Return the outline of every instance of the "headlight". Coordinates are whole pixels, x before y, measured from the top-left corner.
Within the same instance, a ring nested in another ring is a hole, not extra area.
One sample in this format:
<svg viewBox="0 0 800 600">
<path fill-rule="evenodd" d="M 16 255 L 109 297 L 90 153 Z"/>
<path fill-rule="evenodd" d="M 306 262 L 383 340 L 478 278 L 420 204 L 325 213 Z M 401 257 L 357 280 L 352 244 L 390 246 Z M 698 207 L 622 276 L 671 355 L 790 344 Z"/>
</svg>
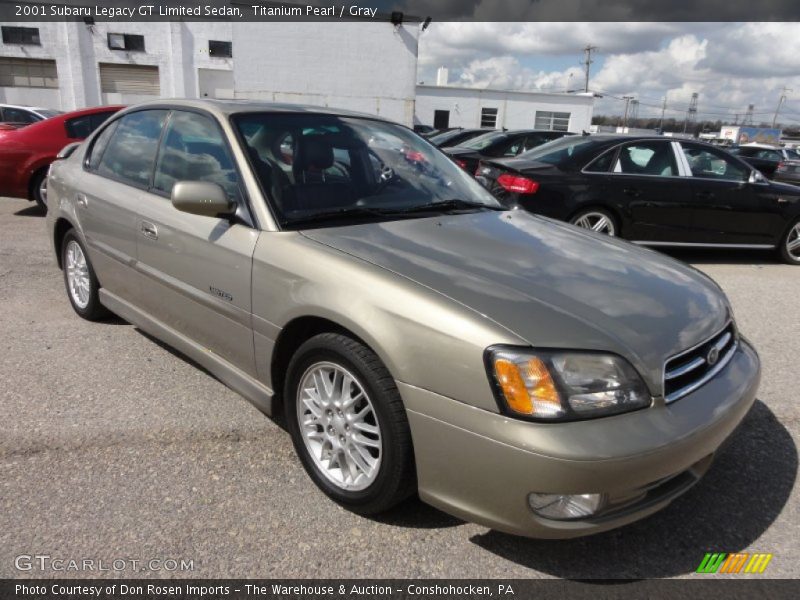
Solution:
<svg viewBox="0 0 800 600">
<path fill-rule="evenodd" d="M 537 351 L 504 347 L 493 347 L 486 350 L 487 369 L 498 400 L 506 412 L 512 415 L 547 421 L 562 421 L 592 418 L 622 413 L 650 406 L 652 399 L 643 381 L 634 368 L 624 358 L 611 354 L 593 352 Z"/>
</svg>

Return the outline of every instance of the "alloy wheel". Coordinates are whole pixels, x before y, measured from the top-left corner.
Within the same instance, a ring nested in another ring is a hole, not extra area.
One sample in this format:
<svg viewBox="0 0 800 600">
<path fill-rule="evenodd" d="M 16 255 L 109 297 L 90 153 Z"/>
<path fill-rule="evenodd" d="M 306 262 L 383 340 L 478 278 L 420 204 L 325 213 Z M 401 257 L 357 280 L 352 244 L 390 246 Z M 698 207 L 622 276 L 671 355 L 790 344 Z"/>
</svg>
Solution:
<svg viewBox="0 0 800 600">
<path fill-rule="evenodd" d="M 44 207 L 47 207 L 47 178 L 45 175 L 40 182 L 38 188 L 38 193 Z"/>
<path fill-rule="evenodd" d="M 301 377 L 297 392 L 297 418 L 301 434 L 307 451 L 319 472 L 338 488 L 348 491 L 358 491 L 366 488 L 374 482 L 380 469 L 383 446 L 380 427 L 375 409 L 363 386 L 351 373 L 341 366 L 330 362 L 319 362 L 310 366 Z"/>
<path fill-rule="evenodd" d="M 604 213 L 591 211 L 584 213 L 573 219 L 572 224 L 582 228 L 589 229 L 599 233 L 603 233 L 612 236 L 616 235 L 615 225 L 610 217 Z"/>
<path fill-rule="evenodd" d="M 84 309 L 88 306 L 90 298 L 90 278 L 88 265 L 83 251 L 80 245 L 74 240 L 69 240 L 66 250 L 66 273 L 69 291 L 71 297 L 73 301 L 80 309 Z"/>
<path fill-rule="evenodd" d="M 800 262 L 800 222 L 797 222 L 789 233 L 786 238 L 786 250 L 789 256 L 795 260 Z"/>
</svg>

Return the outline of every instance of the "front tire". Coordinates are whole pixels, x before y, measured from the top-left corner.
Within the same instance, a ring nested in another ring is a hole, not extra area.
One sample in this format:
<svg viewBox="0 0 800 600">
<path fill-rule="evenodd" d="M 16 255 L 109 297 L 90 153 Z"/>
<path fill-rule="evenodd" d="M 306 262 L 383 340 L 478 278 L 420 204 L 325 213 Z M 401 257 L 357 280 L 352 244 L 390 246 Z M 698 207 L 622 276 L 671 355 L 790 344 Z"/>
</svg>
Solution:
<svg viewBox="0 0 800 600">
<path fill-rule="evenodd" d="M 800 218 L 790 226 L 780 242 L 779 252 L 781 258 L 785 263 L 795 265 L 800 265 Z"/>
<path fill-rule="evenodd" d="M 615 219 L 607 210 L 596 208 L 582 210 L 577 213 L 570 219 L 570 223 L 579 227 L 592 230 L 599 233 L 603 233 L 612 237 L 619 235 L 619 229 Z"/>
<path fill-rule="evenodd" d="M 337 333 L 324 333 L 310 339 L 300 346 L 289 364 L 284 393 L 286 422 L 296 451 L 306 471 L 318 487 L 332 499 L 352 511 L 364 515 L 384 512 L 412 494 L 416 486 L 411 438 L 405 410 L 393 379 L 379 358 L 367 347 L 353 338 Z"/>
<path fill-rule="evenodd" d="M 71 229 L 65 235 L 62 242 L 61 250 L 62 266 L 67 294 L 70 303 L 77 314 L 83 318 L 92 321 L 100 320 L 108 316 L 108 311 L 102 305 L 99 300 L 98 294 L 100 286 L 85 249 L 75 230 Z"/>
</svg>

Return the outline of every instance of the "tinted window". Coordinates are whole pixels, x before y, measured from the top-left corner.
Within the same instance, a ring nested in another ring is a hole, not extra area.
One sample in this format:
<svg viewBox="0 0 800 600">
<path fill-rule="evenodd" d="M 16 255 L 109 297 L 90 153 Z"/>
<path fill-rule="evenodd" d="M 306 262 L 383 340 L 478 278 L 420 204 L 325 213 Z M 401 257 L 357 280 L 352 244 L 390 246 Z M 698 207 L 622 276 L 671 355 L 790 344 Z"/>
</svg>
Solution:
<svg viewBox="0 0 800 600">
<path fill-rule="evenodd" d="M 67 137 L 73 139 L 84 139 L 90 135 L 94 130 L 113 114 L 112 112 L 105 112 L 81 116 L 72 119 L 68 119 L 65 123 Z"/>
<path fill-rule="evenodd" d="M 120 120 L 100 160 L 97 170 L 99 174 L 119 179 L 140 186 L 149 185 L 157 150 L 158 142 L 167 112 L 163 110 L 147 110 L 128 114 Z"/>
<path fill-rule="evenodd" d="M 3 121 L 11 123 L 19 123 L 30 124 L 42 120 L 38 116 L 31 112 L 26 110 L 6 107 L 3 110 Z"/>
<path fill-rule="evenodd" d="M 608 172 L 611 168 L 615 153 L 615 149 L 613 149 L 606 152 L 586 166 L 584 170 L 588 172 Z"/>
<path fill-rule="evenodd" d="M 480 151 L 492 145 L 508 138 L 508 134 L 503 132 L 493 132 L 484 134 L 459 145 L 462 147 Z"/>
<path fill-rule="evenodd" d="M 681 146 L 689 164 L 693 176 L 714 179 L 738 181 L 747 181 L 751 171 L 744 166 L 739 164 L 735 159 L 718 150 L 700 146 L 687 145 L 682 143 Z"/>
<path fill-rule="evenodd" d="M 171 115 L 158 157 L 154 181 L 154 188 L 169 194 L 177 181 L 202 181 L 216 183 L 223 188 L 230 199 L 235 200 L 239 199 L 238 176 L 220 130 L 216 123 L 209 117 L 195 113 L 176 111 Z"/>
<path fill-rule="evenodd" d="M 656 176 L 677 176 L 678 172 L 673 152 L 670 144 L 666 142 L 641 142 L 627 145 L 621 149 L 613 171 L 629 174 L 636 174 Z"/>
</svg>

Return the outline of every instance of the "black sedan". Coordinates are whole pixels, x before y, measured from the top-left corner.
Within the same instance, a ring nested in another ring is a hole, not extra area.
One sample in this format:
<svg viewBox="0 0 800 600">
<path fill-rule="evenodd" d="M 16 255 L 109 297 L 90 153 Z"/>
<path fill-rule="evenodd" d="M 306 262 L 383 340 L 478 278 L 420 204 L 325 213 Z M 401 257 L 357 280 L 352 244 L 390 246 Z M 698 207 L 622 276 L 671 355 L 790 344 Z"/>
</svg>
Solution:
<svg viewBox="0 0 800 600">
<path fill-rule="evenodd" d="M 443 149 L 456 163 L 470 173 L 474 174 L 480 160 L 486 158 L 513 157 L 553 140 L 573 134 L 566 132 L 543 130 L 516 130 L 514 131 L 493 131 L 474 138 L 457 146 Z"/>
<path fill-rule="evenodd" d="M 579 136 L 553 141 L 516 158 L 482 160 L 476 178 L 505 204 L 649 246 L 683 246 L 741 248 L 777 248 L 785 262 L 800 265 L 800 189 L 794 186 L 767 181 L 762 174 L 740 159 L 721 149 L 704 143 L 659 137 Z"/>
<path fill-rule="evenodd" d="M 745 145 L 730 149 L 731 153 L 736 155 L 769 178 L 773 178 L 777 170 L 785 161 L 792 160 L 798 160 L 800 157 L 795 151 L 779 147 L 773 147 L 765 145 Z"/>
<path fill-rule="evenodd" d="M 457 128 L 432 135 L 427 137 L 428 141 L 440 148 L 446 148 L 456 146 L 464 143 L 474 138 L 493 131 L 485 129 L 473 129 Z"/>
</svg>

